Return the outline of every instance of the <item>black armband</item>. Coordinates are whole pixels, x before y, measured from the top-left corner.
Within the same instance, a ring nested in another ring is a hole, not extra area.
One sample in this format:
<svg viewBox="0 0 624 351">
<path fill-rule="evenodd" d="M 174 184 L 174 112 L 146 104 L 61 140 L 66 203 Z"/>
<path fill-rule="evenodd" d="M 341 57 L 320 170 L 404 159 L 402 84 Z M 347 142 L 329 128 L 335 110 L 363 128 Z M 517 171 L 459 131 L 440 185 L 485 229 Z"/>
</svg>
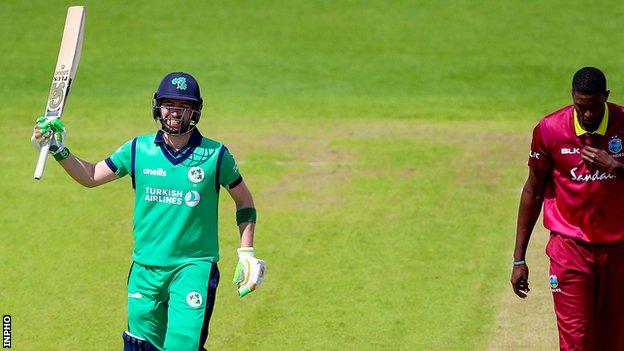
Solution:
<svg viewBox="0 0 624 351">
<path fill-rule="evenodd" d="M 256 221 L 256 209 L 254 208 L 244 208 L 236 211 L 236 217 L 237 225 L 239 225 L 246 222 L 250 222 L 255 223 Z"/>
</svg>

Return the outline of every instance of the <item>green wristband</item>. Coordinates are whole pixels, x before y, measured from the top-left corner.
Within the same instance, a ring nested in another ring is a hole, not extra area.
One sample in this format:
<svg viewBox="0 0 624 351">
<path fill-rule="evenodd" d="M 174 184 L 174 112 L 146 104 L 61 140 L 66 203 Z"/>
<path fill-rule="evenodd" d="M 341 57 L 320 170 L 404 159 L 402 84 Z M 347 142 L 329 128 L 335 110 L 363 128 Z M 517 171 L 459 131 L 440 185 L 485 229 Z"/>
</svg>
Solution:
<svg viewBox="0 0 624 351">
<path fill-rule="evenodd" d="M 255 223 L 256 221 L 256 209 L 254 208 L 244 208 L 236 211 L 236 217 L 237 225 L 239 225 L 246 222 L 250 222 Z"/>
<path fill-rule="evenodd" d="M 64 160 L 69 157 L 70 153 L 70 150 L 66 147 L 64 147 L 64 148 L 53 155 L 56 160 L 60 162 L 60 161 Z"/>
</svg>

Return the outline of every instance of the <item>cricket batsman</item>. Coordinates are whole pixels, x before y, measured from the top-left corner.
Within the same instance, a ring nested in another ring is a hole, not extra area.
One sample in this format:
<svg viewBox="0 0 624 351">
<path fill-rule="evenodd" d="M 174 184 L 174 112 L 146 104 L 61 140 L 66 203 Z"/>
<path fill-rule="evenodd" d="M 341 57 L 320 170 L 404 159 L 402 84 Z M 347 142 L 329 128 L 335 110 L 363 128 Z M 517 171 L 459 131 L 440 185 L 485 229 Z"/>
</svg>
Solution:
<svg viewBox="0 0 624 351">
<path fill-rule="evenodd" d="M 624 223 L 621 206 L 624 196 L 624 151 L 622 141 L 624 137 L 624 107 L 608 102 L 609 93 L 605 75 L 598 68 L 586 67 L 576 72 L 572 81 L 572 104 L 546 116 L 534 128 L 528 163 L 529 174 L 521 195 L 518 217 L 511 282 L 514 292 L 523 299 L 529 291 L 528 276 L 529 272 L 525 256 L 529 240 L 543 203 L 543 222 L 551 234 L 545 251 L 550 259 L 550 275 L 548 280 L 552 293 L 557 321 L 561 350 L 624 350 Z"/>
<path fill-rule="evenodd" d="M 264 261 L 255 258 L 253 244 L 256 215 L 252 196 L 243 179 L 232 155 L 222 143 L 204 137 L 196 127 L 201 117 L 202 101 L 199 85 L 193 76 L 183 72 L 176 72 L 165 75 L 153 97 L 153 117 L 160 127 L 157 132 L 139 136 L 123 144 L 106 159 L 94 164 L 75 157 L 65 145 L 66 131 L 60 119 L 38 118 L 32 137 L 33 144 L 39 148 L 46 142 L 51 142 L 50 152 L 69 175 L 77 182 L 87 187 L 94 187 L 128 175 L 135 193 L 133 226 L 134 238 L 133 262 L 128 277 L 128 330 L 123 333 L 124 351 L 151 351 L 155 350 L 188 351 L 205 350 L 203 346 L 208 336 L 208 327 L 215 301 L 215 292 L 219 282 L 218 209 L 219 189 L 224 186 L 236 204 L 236 219 L 241 236 L 241 240 L 234 280 L 241 298 L 256 289 L 262 282 L 265 269 Z"/>
</svg>

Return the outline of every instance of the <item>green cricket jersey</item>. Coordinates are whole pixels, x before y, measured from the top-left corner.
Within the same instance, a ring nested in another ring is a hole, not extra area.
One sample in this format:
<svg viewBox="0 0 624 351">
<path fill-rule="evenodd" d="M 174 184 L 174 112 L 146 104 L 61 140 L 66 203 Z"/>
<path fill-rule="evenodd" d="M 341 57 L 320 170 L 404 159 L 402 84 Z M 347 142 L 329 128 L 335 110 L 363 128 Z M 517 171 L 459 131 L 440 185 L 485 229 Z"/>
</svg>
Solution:
<svg viewBox="0 0 624 351">
<path fill-rule="evenodd" d="M 198 130 L 194 128 L 186 147 L 176 153 L 165 144 L 162 131 L 137 137 L 125 143 L 106 160 L 107 165 L 119 176 L 130 175 L 135 193 L 135 205 L 133 222 L 134 242 L 133 260 L 143 265 L 166 267 L 175 266 L 199 259 L 217 262 L 219 257 L 218 234 L 218 201 L 220 185 L 230 188 L 239 184 L 242 180 L 234 158 L 223 144 L 202 136 Z"/>
</svg>

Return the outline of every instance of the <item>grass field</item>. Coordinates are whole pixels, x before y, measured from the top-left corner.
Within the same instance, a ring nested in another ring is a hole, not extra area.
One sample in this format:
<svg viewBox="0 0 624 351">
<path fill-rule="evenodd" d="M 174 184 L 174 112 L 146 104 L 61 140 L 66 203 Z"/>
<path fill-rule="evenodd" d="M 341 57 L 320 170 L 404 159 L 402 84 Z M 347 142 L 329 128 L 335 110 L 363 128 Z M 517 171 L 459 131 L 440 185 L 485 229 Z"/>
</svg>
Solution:
<svg viewBox="0 0 624 351">
<path fill-rule="evenodd" d="M 531 128 L 543 114 L 569 103 L 569 84 L 575 69 L 592 64 L 605 70 L 612 89 L 611 101 L 621 102 L 624 74 L 619 25 L 624 6 L 615 2 L 517 1 L 342 1 L 87 1 L 87 28 L 81 63 L 64 116 L 72 152 L 90 161 L 104 159 L 125 140 L 157 128 L 150 118 L 150 98 L 160 79 L 169 71 L 184 70 L 197 76 L 206 102 L 200 128 L 204 134 L 224 142 L 236 156 L 259 211 L 256 244 L 257 255 L 268 262 L 266 284 L 247 299 L 238 299 L 229 281 L 234 268 L 238 234 L 234 222 L 233 202 L 222 196 L 220 228 L 222 278 L 207 347 L 216 350 L 500 350 L 556 348 L 556 337 L 542 251 L 546 232 L 537 230 L 532 248 L 532 297 L 523 303 L 511 295 L 508 281 L 519 192 L 527 172 L 526 163 Z M 128 178 L 92 190 L 79 187 L 51 160 L 41 183 L 31 180 L 37 156 L 29 141 L 34 116 L 43 111 L 67 7 L 75 1 L 0 1 L 3 76 L 0 133 L 0 164 L 4 181 L 0 191 L 1 313 L 12 315 L 14 350 L 119 350 L 126 323 L 126 278 L 132 248 L 131 221 L 133 195 Z"/>
</svg>

